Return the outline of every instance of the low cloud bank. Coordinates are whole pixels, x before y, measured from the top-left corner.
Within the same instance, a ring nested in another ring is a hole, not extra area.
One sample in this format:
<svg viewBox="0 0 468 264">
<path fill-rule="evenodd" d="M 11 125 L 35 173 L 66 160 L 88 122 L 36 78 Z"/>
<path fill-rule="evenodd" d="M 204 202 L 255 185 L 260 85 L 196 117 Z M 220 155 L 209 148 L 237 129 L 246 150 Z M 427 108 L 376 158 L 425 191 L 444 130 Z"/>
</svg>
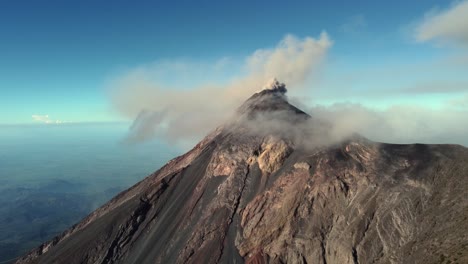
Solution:
<svg viewBox="0 0 468 264">
<path fill-rule="evenodd" d="M 32 117 L 33 121 L 42 123 L 47 124 L 59 124 L 64 123 L 63 121 L 59 120 L 55 120 L 49 117 L 49 115 L 42 115 L 34 114 L 30 117 Z"/>
<path fill-rule="evenodd" d="M 339 138 L 344 137 L 352 133 L 358 133 L 372 140 L 376 141 L 392 143 L 445 143 L 460 144 L 468 146 L 468 125 L 464 121 L 468 115 L 468 109 L 457 109 L 448 107 L 440 109 L 433 109 L 429 108 L 405 105 L 396 105 L 384 110 L 377 110 L 358 104 L 343 103 L 330 106 L 317 106 L 307 110 L 311 113 L 331 123 L 332 127 L 329 133 L 335 138 Z"/>
<path fill-rule="evenodd" d="M 468 125 L 464 121 L 468 115 L 468 109 L 445 108 L 437 109 L 405 105 L 396 105 L 383 110 L 377 110 L 358 104 L 344 103 L 327 106 L 314 106 L 305 111 L 312 117 L 308 118 L 301 114 L 293 114 L 288 110 L 258 112 L 252 117 L 241 117 L 239 124 L 245 128 L 245 133 L 250 134 L 264 136 L 271 134 L 278 135 L 291 141 L 301 147 L 312 148 L 336 143 L 342 140 L 359 135 L 378 142 L 406 144 L 405 143 L 445 144 L 450 143 L 468 146 Z"/>
</svg>

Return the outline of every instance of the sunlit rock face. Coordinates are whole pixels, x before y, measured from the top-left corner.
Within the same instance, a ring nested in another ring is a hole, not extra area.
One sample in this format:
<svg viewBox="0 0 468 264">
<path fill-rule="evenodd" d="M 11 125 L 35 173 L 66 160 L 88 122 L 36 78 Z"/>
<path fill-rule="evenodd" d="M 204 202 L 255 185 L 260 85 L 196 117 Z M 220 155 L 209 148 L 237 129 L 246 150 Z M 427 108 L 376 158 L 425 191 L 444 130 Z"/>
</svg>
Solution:
<svg viewBox="0 0 468 264">
<path fill-rule="evenodd" d="M 246 101 L 238 110 L 239 117 L 215 130 L 187 153 L 174 159 L 139 183 L 119 195 L 55 239 L 47 242 L 20 259 L 17 263 L 320 263 L 445 263 L 449 260 L 453 263 L 468 263 L 468 194 L 468 150 L 460 146 L 450 145 L 397 145 L 376 143 L 355 135 L 333 142 L 321 137 L 321 132 L 314 138 L 289 132 L 314 118 L 286 102 L 286 87 L 277 81 Z M 268 125 L 263 124 L 266 118 L 258 119 L 266 113 Z M 326 121 L 313 124 L 323 124 L 326 130 Z M 313 141 L 318 144 L 306 144 Z"/>
</svg>

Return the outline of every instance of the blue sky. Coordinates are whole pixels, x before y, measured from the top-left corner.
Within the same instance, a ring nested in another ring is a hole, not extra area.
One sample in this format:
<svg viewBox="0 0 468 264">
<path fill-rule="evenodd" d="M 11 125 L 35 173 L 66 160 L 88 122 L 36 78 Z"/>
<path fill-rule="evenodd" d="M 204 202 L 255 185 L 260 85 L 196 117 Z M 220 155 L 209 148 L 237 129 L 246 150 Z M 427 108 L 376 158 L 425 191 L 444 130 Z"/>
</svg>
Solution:
<svg viewBox="0 0 468 264">
<path fill-rule="evenodd" d="M 443 33 L 422 40 L 415 37 L 414 29 L 429 15 L 440 14 L 465 1 L 452 2 L 439 1 L 211 1 L 73 1 L 0 1 L 0 106 L 3 114 L 0 120 L 2 124 L 35 122 L 31 115 L 49 115 L 50 119 L 75 122 L 101 122 L 131 120 L 131 115 L 122 115 L 109 101 L 109 88 L 117 79 L 135 70 L 152 64 L 151 78 L 160 79 L 172 89 L 188 89 L 190 83 L 226 82 L 243 71 L 243 60 L 259 49 L 273 48 L 287 33 L 302 38 L 309 36 L 316 38 L 325 30 L 333 44 L 328 48 L 315 80 L 308 84 L 318 87 L 311 96 L 318 103 L 330 104 L 345 101 L 379 107 L 385 107 L 400 103 L 442 107 L 445 103 L 464 98 L 466 91 L 462 89 L 468 82 L 465 43 L 459 43 L 460 38 L 450 41 L 438 41 L 438 36 L 446 37 Z M 427 84 L 438 84 L 442 91 L 428 92 Z M 219 70 L 213 70 L 214 64 L 228 62 Z M 185 74 L 180 78 L 180 64 Z"/>
</svg>

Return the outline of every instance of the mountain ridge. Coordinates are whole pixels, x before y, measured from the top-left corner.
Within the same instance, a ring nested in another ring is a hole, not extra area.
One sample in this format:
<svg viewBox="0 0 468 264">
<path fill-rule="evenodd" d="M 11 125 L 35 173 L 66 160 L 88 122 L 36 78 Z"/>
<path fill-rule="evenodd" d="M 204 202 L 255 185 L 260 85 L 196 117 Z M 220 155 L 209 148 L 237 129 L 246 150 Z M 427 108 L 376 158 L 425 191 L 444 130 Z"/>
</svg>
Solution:
<svg viewBox="0 0 468 264">
<path fill-rule="evenodd" d="M 463 188 L 468 182 L 468 150 L 462 146 L 413 144 L 405 145 L 376 143 L 356 135 L 333 141 L 326 139 L 327 125 L 288 103 L 284 84 L 274 81 L 272 86 L 253 95 L 238 110 L 239 118 L 216 129 L 188 152 L 168 162 L 165 166 L 117 196 L 73 227 L 51 241 L 44 243 L 16 263 L 324 263 L 437 263 L 440 259 L 463 262 L 468 260 L 468 234 L 467 216 L 468 202 Z M 321 138 L 312 144 L 305 144 L 314 140 L 312 136 Z M 315 133 L 302 133 L 312 127 Z"/>
</svg>

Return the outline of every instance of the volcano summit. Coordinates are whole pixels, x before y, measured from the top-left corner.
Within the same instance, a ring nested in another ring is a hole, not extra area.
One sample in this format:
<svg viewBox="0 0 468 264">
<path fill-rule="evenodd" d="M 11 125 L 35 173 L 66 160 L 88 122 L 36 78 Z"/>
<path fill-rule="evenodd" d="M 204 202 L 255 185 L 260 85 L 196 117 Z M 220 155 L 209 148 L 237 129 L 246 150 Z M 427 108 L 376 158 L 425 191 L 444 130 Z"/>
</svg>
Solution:
<svg viewBox="0 0 468 264">
<path fill-rule="evenodd" d="M 236 117 L 212 132 L 187 153 L 170 161 L 163 167 L 129 189 L 121 193 L 61 235 L 35 249 L 16 263 L 311 263 L 439 263 L 445 261 L 468 263 L 468 196 L 465 191 L 468 184 L 468 149 L 457 145 L 403 145 L 376 143 L 358 135 L 338 139 L 330 137 L 327 132 L 330 125 L 324 120 L 319 120 L 287 102 L 285 85 L 275 81 L 269 87 L 253 95 L 238 109 Z"/>
</svg>

